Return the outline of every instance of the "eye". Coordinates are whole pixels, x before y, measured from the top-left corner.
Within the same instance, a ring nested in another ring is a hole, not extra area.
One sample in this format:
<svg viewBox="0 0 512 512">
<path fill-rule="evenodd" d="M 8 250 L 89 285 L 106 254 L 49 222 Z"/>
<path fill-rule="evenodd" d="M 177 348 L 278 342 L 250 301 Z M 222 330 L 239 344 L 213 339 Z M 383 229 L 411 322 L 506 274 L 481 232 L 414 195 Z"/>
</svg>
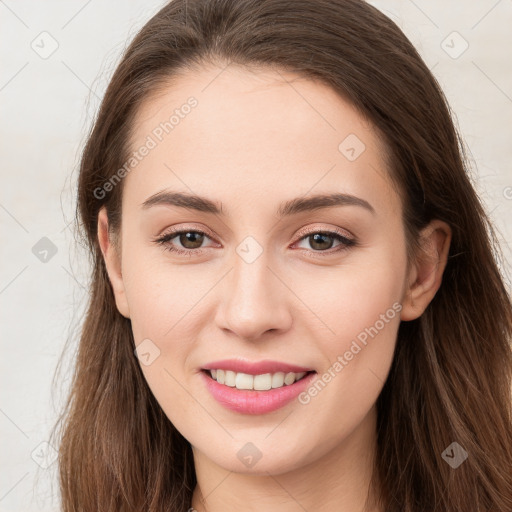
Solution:
<svg viewBox="0 0 512 512">
<path fill-rule="evenodd" d="M 305 242 L 313 249 L 313 253 L 326 253 L 325 256 L 334 254 L 347 249 L 352 246 L 356 245 L 356 241 L 337 231 L 331 231 L 318 230 L 314 231 L 311 231 L 300 238 L 299 242 Z M 332 250 L 330 250 L 333 246 L 336 240 L 339 244 Z M 324 256 L 324 254 L 319 255 Z"/>
<path fill-rule="evenodd" d="M 201 246 L 205 238 L 210 238 L 205 232 L 193 229 L 183 229 L 181 230 L 177 230 L 167 233 L 160 237 L 153 240 L 156 243 L 162 245 L 164 249 L 179 254 L 185 254 L 190 256 L 202 252 L 202 248 Z M 177 247 L 174 243 L 170 242 L 176 238 L 181 247 Z"/>
</svg>

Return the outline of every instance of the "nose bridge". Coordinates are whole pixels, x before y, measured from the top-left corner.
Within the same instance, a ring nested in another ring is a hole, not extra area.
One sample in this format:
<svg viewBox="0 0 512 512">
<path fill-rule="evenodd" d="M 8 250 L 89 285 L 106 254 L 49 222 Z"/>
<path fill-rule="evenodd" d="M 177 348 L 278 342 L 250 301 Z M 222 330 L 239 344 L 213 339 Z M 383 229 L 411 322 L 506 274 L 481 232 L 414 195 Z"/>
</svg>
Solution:
<svg viewBox="0 0 512 512">
<path fill-rule="evenodd" d="M 271 289 L 272 285 L 269 281 L 269 276 L 271 272 L 269 268 L 269 259 L 266 254 L 262 253 L 253 261 L 246 260 L 239 253 L 234 259 L 234 270 L 231 277 L 232 282 L 231 287 L 232 295 L 240 305 L 257 301 L 262 305 L 266 302 L 264 297 L 271 298 L 274 294 Z"/>
<path fill-rule="evenodd" d="M 223 326 L 245 338 L 256 338 L 268 330 L 276 330 L 286 328 L 291 319 L 290 313 L 286 308 L 286 289 L 280 281 L 274 274 L 273 265 L 268 256 L 269 251 L 265 250 L 253 237 L 247 237 L 236 249 L 233 259 L 233 269 L 227 279 L 222 292 L 221 305 Z"/>
</svg>

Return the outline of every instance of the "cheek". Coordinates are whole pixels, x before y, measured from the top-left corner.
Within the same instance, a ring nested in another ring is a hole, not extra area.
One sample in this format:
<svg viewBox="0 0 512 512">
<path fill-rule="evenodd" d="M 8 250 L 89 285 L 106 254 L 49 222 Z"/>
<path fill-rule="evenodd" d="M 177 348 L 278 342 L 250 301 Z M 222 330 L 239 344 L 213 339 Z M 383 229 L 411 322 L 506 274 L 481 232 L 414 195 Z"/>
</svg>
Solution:
<svg viewBox="0 0 512 512">
<path fill-rule="evenodd" d="M 322 352 L 325 363 L 319 376 L 330 390 L 318 401 L 338 402 L 343 403 L 343 409 L 352 411 L 350 415 L 365 414 L 380 392 L 391 366 L 400 318 L 400 284 L 393 273 L 386 275 L 366 273 L 360 276 L 354 273 L 348 278 L 330 296 L 324 296 L 316 302 L 322 321 L 329 329 L 311 333 L 317 349 Z"/>
<path fill-rule="evenodd" d="M 376 324 L 381 338 L 387 336 L 387 331 L 392 338 L 398 326 L 406 264 L 405 248 L 398 243 L 376 247 L 361 249 L 339 266 L 329 269 L 323 274 L 314 269 L 301 275 L 297 274 L 292 282 L 298 283 L 294 290 L 319 317 L 322 336 L 314 335 L 320 343 L 324 340 L 327 350 L 332 358 L 335 351 L 345 351 L 352 340 L 358 337 L 364 342 L 366 332 Z"/>
<path fill-rule="evenodd" d="M 137 249 L 137 243 L 132 243 L 132 248 L 123 260 L 123 279 L 130 311 L 130 317 L 136 343 L 139 339 L 148 338 L 156 340 L 168 340 L 173 338 L 176 331 L 181 331 L 194 317 L 194 307 L 204 294 L 209 281 L 204 282 L 204 278 L 212 280 L 213 276 L 208 277 L 208 272 L 202 272 L 200 278 L 191 266 L 179 265 L 174 265 L 167 259 L 164 250 L 159 248 Z M 138 241 L 139 248 L 143 243 Z"/>
<path fill-rule="evenodd" d="M 197 340 L 198 319 L 197 314 L 201 308 L 197 306 L 209 285 L 192 279 L 183 271 L 184 267 L 172 266 L 156 250 L 157 257 L 148 258 L 148 254 L 133 252 L 123 261 L 125 286 L 130 310 L 130 317 L 135 345 L 145 348 L 140 350 L 140 354 L 149 353 L 149 362 L 138 354 L 142 372 L 152 393 L 170 420 L 178 430 L 191 434 L 197 427 L 189 419 L 198 414 L 197 407 L 187 391 L 192 368 L 188 360 Z"/>
<path fill-rule="evenodd" d="M 322 409 L 329 410 L 329 420 L 347 429 L 351 428 L 349 423 L 366 415 L 381 391 L 392 363 L 400 319 L 402 289 L 405 277 L 405 246 L 390 244 L 378 251 L 369 249 L 366 253 L 360 252 L 357 261 L 353 260 L 343 268 L 336 269 L 330 279 L 316 281 L 317 287 L 312 287 L 313 281 L 307 283 L 303 290 L 317 290 L 310 298 L 311 309 L 318 312 L 324 325 L 330 329 L 310 333 L 322 355 L 325 362 L 316 385 L 311 387 L 302 397 L 302 403 L 309 404 L 320 413 Z M 327 285 L 329 280 L 330 285 L 323 294 L 318 290 L 318 285 Z"/>
</svg>

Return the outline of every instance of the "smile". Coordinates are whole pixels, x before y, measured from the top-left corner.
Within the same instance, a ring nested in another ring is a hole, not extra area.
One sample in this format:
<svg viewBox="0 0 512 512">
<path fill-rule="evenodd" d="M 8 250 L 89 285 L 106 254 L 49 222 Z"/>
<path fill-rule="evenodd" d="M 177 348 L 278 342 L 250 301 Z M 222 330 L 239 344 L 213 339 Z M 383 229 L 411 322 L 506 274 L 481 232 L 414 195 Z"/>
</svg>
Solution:
<svg viewBox="0 0 512 512">
<path fill-rule="evenodd" d="M 297 373 L 291 372 L 283 373 L 285 372 L 268 373 L 256 375 L 252 375 L 240 372 L 236 372 L 228 370 L 216 369 L 210 370 L 211 377 L 219 383 L 229 387 L 235 387 L 240 390 L 267 390 L 280 388 L 286 385 L 290 385 L 304 377 L 308 372 L 301 372 Z"/>
<path fill-rule="evenodd" d="M 310 385 L 317 375 L 316 371 L 293 373 L 295 372 L 253 375 L 221 370 L 202 370 L 199 374 L 211 396 L 221 405 L 227 409 L 239 413 L 253 415 L 263 414 L 275 411 L 285 406 L 291 402 Z"/>
</svg>

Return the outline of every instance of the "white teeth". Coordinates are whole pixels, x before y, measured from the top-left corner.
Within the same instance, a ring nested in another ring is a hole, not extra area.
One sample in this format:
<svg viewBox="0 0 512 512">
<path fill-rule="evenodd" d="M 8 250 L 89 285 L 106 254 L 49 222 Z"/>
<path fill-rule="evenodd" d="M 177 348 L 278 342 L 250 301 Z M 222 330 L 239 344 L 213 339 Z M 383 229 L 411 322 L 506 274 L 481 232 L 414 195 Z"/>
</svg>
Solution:
<svg viewBox="0 0 512 512">
<path fill-rule="evenodd" d="M 285 385 L 290 385 L 304 377 L 306 372 L 295 373 L 291 372 L 286 373 L 282 372 L 278 372 L 273 374 L 268 373 L 253 376 L 248 374 L 219 369 L 209 370 L 212 378 L 221 384 L 231 387 L 235 387 L 241 390 L 269 390 L 275 388 L 279 388 Z"/>
<path fill-rule="evenodd" d="M 272 388 L 275 388 L 282 387 L 284 383 L 284 378 L 285 374 L 282 372 L 277 372 L 279 373 L 275 373 L 272 377 Z"/>
<path fill-rule="evenodd" d="M 254 376 L 248 374 L 240 373 L 236 373 L 236 376 L 235 385 L 237 389 L 245 389 L 249 390 L 254 389 L 253 386 L 254 380 Z"/>
<path fill-rule="evenodd" d="M 270 373 L 266 373 L 268 374 L 263 374 L 254 376 L 254 380 L 253 387 L 254 390 L 268 390 L 272 388 L 271 383 L 272 385 L 272 377 Z"/>
<path fill-rule="evenodd" d="M 224 384 L 231 387 L 235 387 L 236 375 L 236 373 L 232 371 L 225 371 L 224 382 Z"/>
</svg>

